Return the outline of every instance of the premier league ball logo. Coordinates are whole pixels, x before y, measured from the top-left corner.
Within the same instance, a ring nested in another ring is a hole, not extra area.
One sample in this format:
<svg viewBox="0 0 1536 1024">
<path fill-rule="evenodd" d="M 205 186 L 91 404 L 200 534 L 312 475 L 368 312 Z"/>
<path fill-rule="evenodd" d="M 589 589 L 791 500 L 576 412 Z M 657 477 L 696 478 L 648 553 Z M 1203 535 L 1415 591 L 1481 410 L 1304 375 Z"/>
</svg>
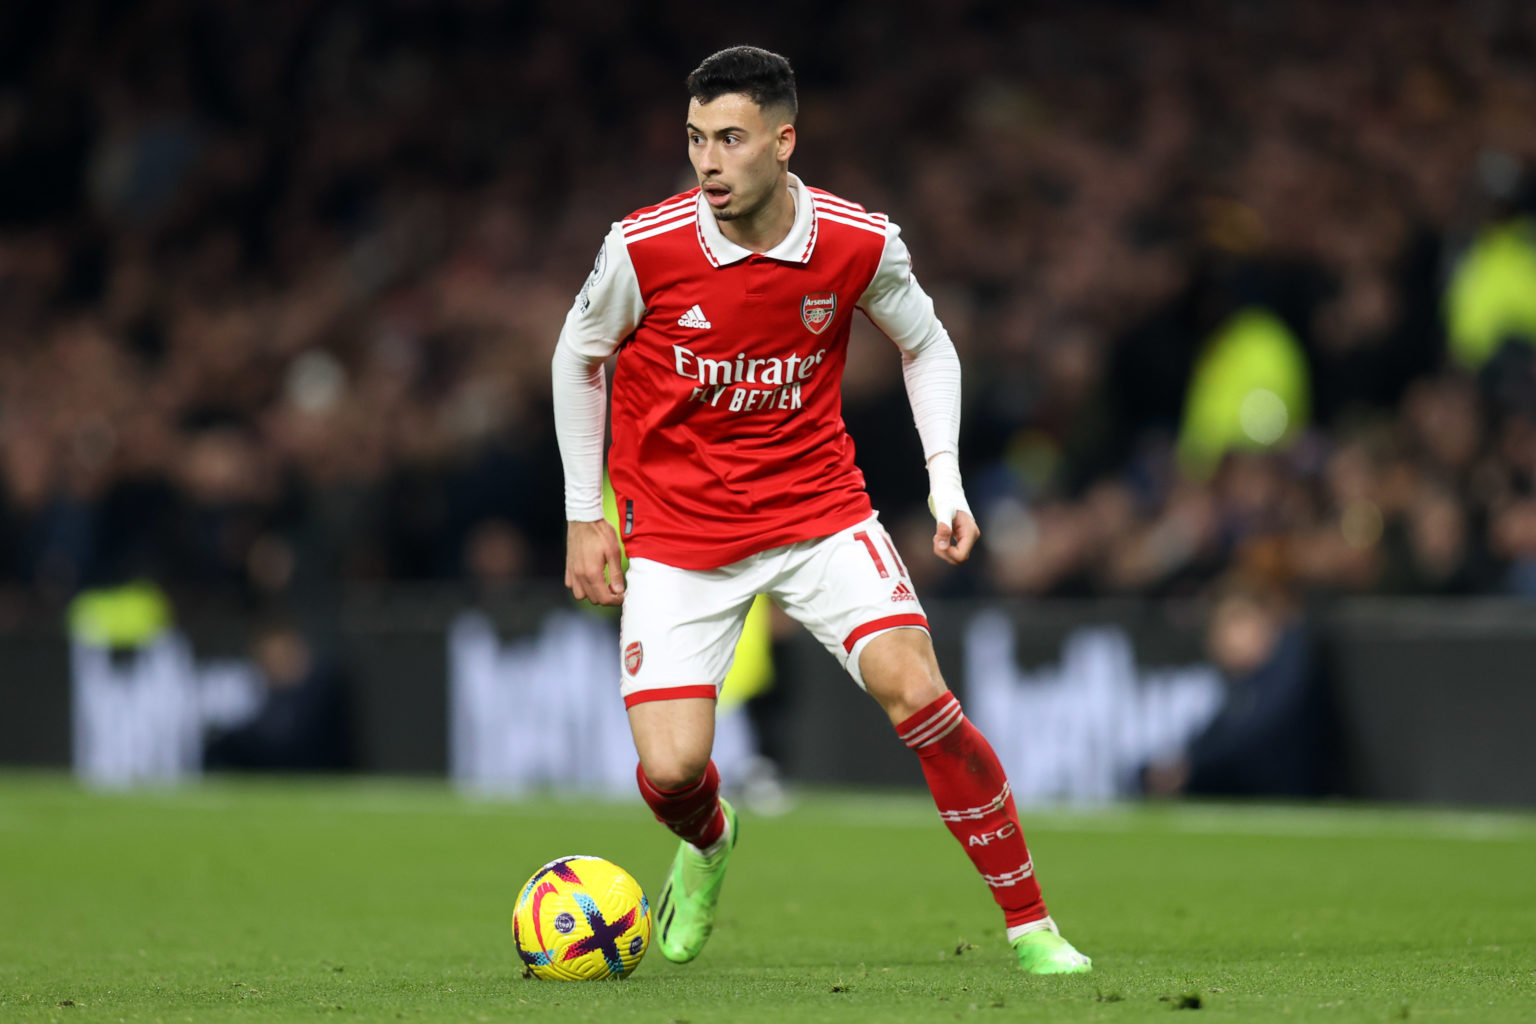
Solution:
<svg viewBox="0 0 1536 1024">
<path fill-rule="evenodd" d="M 837 304 L 836 294 L 831 292 L 819 292 L 805 295 L 802 300 L 801 314 L 804 325 L 814 334 L 821 334 L 834 318 Z"/>
</svg>

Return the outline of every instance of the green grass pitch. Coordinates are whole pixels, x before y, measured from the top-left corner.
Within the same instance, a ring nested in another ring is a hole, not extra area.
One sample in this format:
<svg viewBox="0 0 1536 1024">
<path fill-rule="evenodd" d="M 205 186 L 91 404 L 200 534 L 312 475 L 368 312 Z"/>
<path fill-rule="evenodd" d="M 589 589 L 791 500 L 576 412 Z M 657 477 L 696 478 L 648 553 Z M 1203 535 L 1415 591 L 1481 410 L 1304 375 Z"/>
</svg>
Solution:
<svg viewBox="0 0 1536 1024">
<path fill-rule="evenodd" d="M 897 1021 L 1122 1021 L 1139 1020 L 1472 1021 L 1536 1021 L 1536 815 L 1339 808 L 1176 806 L 1025 812 L 1025 825 L 1055 917 L 1097 966 L 1089 977 L 1030 978 L 1015 971 L 986 891 L 922 794 L 808 794 L 786 817 L 744 817 L 713 943 L 693 965 L 673 966 L 654 949 L 626 982 L 564 984 L 522 980 L 508 924 L 516 889 L 541 862 L 566 853 L 602 854 L 628 868 L 654 893 L 674 844 L 637 800 L 616 804 L 548 798 L 508 801 L 465 799 L 438 785 L 395 782 L 210 783 L 162 792 L 90 794 L 55 776 L 0 775 L 0 1022 L 409 1021 L 647 1022 L 701 1024 Z"/>
</svg>

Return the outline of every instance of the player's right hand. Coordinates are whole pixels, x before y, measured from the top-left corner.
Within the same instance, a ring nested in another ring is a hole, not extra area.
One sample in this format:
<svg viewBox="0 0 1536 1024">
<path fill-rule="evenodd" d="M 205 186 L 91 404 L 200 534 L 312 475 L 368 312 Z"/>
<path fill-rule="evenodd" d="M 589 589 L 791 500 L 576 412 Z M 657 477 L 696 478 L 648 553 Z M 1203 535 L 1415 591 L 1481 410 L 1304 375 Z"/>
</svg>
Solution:
<svg viewBox="0 0 1536 1024">
<path fill-rule="evenodd" d="M 622 604 L 625 590 L 621 549 L 615 529 L 605 519 L 590 522 L 568 521 L 567 542 L 567 557 L 564 583 L 578 600 L 587 600 L 596 605 L 617 606 Z"/>
<path fill-rule="evenodd" d="M 959 565 L 966 561 L 980 535 L 979 527 L 969 511 L 962 509 L 955 511 L 950 522 L 938 520 L 932 548 L 937 556 L 953 565 Z"/>
</svg>

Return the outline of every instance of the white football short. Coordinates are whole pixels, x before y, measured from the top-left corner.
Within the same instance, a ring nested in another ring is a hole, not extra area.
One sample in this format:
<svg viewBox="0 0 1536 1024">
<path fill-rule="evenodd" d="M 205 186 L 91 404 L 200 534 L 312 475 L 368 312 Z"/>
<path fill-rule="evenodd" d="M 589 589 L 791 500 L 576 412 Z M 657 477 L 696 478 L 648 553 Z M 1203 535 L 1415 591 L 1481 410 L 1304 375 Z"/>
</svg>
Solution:
<svg viewBox="0 0 1536 1024">
<path fill-rule="evenodd" d="M 638 557 L 629 562 L 621 620 L 622 692 L 627 707 L 647 701 L 693 697 L 715 698 L 731 666 L 747 613 L 758 594 L 768 594 L 784 611 L 803 624 L 863 687 L 857 661 L 866 643 L 881 632 L 904 627 L 928 628 L 928 622 L 895 546 L 876 515 L 837 534 L 769 549 L 715 570 L 686 570 Z"/>
</svg>

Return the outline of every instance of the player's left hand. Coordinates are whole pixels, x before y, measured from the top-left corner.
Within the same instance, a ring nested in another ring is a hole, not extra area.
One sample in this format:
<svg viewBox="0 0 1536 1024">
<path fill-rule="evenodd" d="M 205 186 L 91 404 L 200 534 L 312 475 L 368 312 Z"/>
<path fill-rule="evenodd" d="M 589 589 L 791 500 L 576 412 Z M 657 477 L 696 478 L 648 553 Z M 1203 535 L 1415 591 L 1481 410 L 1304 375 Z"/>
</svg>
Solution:
<svg viewBox="0 0 1536 1024">
<path fill-rule="evenodd" d="M 958 565 L 966 561 L 980 535 L 979 527 L 970 513 L 962 509 L 955 512 L 953 523 L 938 522 L 933 543 L 934 553 L 940 558 L 954 565 Z"/>
</svg>

